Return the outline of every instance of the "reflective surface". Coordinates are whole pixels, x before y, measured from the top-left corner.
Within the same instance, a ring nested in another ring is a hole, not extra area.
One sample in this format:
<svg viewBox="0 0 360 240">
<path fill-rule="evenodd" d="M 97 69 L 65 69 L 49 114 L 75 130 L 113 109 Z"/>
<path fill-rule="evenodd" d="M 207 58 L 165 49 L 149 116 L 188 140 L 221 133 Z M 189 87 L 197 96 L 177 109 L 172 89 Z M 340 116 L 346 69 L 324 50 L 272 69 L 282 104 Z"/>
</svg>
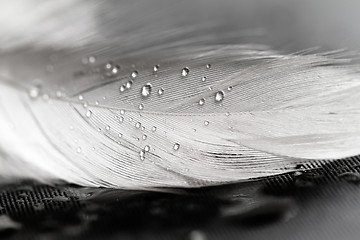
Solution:
<svg viewBox="0 0 360 240">
<path fill-rule="evenodd" d="M 55 187 L 26 181 L 1 187 L 0 198 L 0 239 L 170 239 L 190 239 L 194 240 L 211 239 L 349 239 L 358 239 L 359 234 L 360 206 L 360 176 L 358 172 L 360 168 L 360 159 L 354 158 L 325 164 L 315 170 L 305 170 L 311 166 L 299 166 L 299 171 L 292 174 L 279 176 L 250 183 L 189 190 L 182 189 L 172 190 L 161 189 L 155 192 L 85 188 L 60 184 Z"/>
</svg>

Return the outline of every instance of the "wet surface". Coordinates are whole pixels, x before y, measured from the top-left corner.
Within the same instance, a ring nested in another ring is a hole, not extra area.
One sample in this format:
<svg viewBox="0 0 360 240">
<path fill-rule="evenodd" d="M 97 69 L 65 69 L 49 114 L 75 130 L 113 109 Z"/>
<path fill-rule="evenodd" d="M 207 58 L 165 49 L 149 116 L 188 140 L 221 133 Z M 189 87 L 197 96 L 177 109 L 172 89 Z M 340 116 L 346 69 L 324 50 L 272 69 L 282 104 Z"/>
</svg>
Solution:
<svg viewBox="0 0 360 240">
<path fill-rule="evenodd" d="M 189 239 L 194 240 L 215 239 L 358 239 L 360 232 L 360 199 L 359 178 L 360 159 L 353 158 L 325 164 L 299 166 L 298 172 L 246 183 L 199 189 L 183 189 L 169 190 L 163 189 L 156 192 L 86 188 L 61 184 L 51 186 L 28 181 L 0 186 L 0 239 L 162 239 Z M 312 170 L 306 170 L 318 166 Z"/>
</svg>

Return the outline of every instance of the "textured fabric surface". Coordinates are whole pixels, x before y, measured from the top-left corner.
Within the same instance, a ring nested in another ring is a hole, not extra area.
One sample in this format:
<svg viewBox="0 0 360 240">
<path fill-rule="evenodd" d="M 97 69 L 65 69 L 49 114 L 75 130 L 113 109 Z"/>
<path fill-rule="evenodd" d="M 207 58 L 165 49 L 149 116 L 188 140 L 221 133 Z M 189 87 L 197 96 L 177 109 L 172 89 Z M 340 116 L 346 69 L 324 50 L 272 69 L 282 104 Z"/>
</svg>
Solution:
<svg viewBox="0 0 360 240">
<path fill-rule="evenodd" d="M 99 189 L 78 187 L 61 184 L 53 186 L 24 181 L 20 183 L 3 185 L 0 191 L 0 239 L 189 239 L 193 240 L 214 239 L 360 239 L 360 192 L 359 157 L 323 164 L 319 163 L 315 166 L 299 166 L 298 172 L 248 183 L 202 189 L 187 190 L 148 192 Z M 310 167 L 318 167 L 312 170 L 306 170 Z"/>
</svg>

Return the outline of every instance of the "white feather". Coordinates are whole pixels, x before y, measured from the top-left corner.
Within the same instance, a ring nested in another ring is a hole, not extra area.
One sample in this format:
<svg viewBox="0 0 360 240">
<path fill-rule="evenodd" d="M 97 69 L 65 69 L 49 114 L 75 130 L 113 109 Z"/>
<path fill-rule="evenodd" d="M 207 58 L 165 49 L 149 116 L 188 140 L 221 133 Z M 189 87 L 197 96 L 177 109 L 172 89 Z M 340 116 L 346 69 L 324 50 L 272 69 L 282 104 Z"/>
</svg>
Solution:
<svg viewBox="0 0 360 240">
<path fill-rule="evenodd" d="M 338 159 L 360 154 L 360 82 L 359 66 L 346 59 L 344 52 L 317 54 L 281 54 L 265 46 L 238 44 L 227 33 L 219 38 L 204 28 L 177 25 L 172 32 L 168 26 L 163 31 L 158 25 L 147 30 L 126 31 L 136 23 L 118 25 L 119 34 L 115 36 L 98 33 L 86 39 L 83 47 L 72 43 L 78 39 L 77 35 L 65 45 L 56 44 L 56 51 L 45 41 L 36 42 L 36 38 L 27 38 L 13 45 L 7 40 L 8 48 L 2 51 L 0 62 L 0 136 L 1 162 L 0 175 L 4 177 L 28 177 L 40 180 L 59 179 L 82 185 L 125 188 L 180 187 L 197 187 L 242 181 L 292 171 L 296 164 L 309 161 Z M 105 68 L 106 63 L 110 60 L 121 69 L 115 74 Z M 151 93 L 146 97 L 141 95 L 142 87 L 151 83 Z M 181 76 L 182 68 L 189 68 L 188 76 Z M 62 38 L 55 37 L 50 43 L 62 43 Z M 132 80 L 131 89 L 120 89 Z M 95 63 L 87 63 L 90 56 L 96 57 Z M 84 27 L 79 23 L 68 31 Z M 114 25 L 104 24 L 102 26 L 114 30 Z M 130 78 L 133 71 L 139 72 L 135 78 Z M 160 65 L 158 72 L 153 71 L 154 65 Z M 163 89 L 163 94 L 158 94 L 158 89 Z M 198 104 L 203 98 L 205 104 Z M 104 42 L 97 40 L 100 35 Z M 15 50 L 26 46 L 23 50 Z"/>
</svg>

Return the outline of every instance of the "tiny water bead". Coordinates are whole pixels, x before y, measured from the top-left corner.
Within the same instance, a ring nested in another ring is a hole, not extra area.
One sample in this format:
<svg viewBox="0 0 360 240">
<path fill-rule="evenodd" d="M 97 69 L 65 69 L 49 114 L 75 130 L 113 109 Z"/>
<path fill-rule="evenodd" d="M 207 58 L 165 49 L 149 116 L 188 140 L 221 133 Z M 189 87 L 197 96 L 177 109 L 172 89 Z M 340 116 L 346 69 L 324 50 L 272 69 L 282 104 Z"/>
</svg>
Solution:
<svg viewBox="0 0 360 240">
<path fill-rule="evenodd" d="M 230 86 L 226 89 L 229 91 L 231 91 L 233 87 L 231 86 Z"/>
<path fill-rule="evenodd" d="M 158 89 L 158 94 L 159 96 L 163 95 L 164 91 L 164 90 L 165 89 L 162 88 Z"/>
<path fill-rule="evenodd" d="M 190 71 L 188 67 L 186 67 L 182 69 L 181 74 L 183 77 L 188 76 L 189 72 Z"/>
<path fill-rule="evenodd" d="M 125 110 L 121 109 L 123 110 L 120 110 L 120 114 L 123 115 L 125 114 Z"/>
<path fill-rule="evenodd" d="M 77 153 L 81 153 L 82 149 L 79 147 L 77 147 L 76 151 Z"/>
<path fill-rule="evenodd" d="M 80 101 L 83 101 L 84 99 L 82 95 L 79 95 L 78 98 Z"/>
<path fill-rule="evenodd" d="M 137 72 L 136 70 L 131 73 L 131 78 L 134 79 L 138 76 L 138 70 Z"/>
<path fill-rule="evenodd" d="M 147 135 L 144 134 L 142 137 L 143 140 L 146 140 L 147 139 Z"/>
<path fill-rule="evenodd" d="M 139 110 L 143 110 L 144 109 L 144 105 L 143 104 L 139 104 L 138 108 Z"/>
<path fill-rule="evenodd" d="M 154 72 L 158 72 L 160 67 L 159 65 L 154 65 L 153 70 Z"/>
<path fill-rule="evenodd" d="M 125 86 L 126 86 L 127 89 L 130 89 L 133 83 L 133 81 L 128 81 Z"/>
<path fill-rule="evenodd" d="M 116 73 L 117 75 L 120 70 L 120 66 L 118 65 L 117 65 L 113 67 L 111 71 L 113 75 L 114 74 L 115 75 Z"/>
<path fill-rule="evenodd" d="M 96 60 L 95 56 L 90 56 L 88 59 L 88 61 L 89 63 L 93 64 L 97 61 Z"/>
<path fill-rule="evenodd" d="M 106 125 L 105 128 L 107 131 L 110 131 L 110 126 L 108 125 Z"/>
<path fill-rule="evenodd" d="M 221 102 L 224 98 L 224 92 L 222 91 L 218 91 L 215 95 L 215 101 L 217 102 Z"/>
<path fill-rule="evenodd" d="M 231 115 L 229 114 L 231 113 L 227 112 L 226 111 L 225 116 L 229 117 Z"/>
<path fill-rule="evenodd" d="M 40 93 L 40 88 L 38 87 L 31 87 L 29 90 L 29 96 L 34 99 L 38 97 Z"/>
<path fill-rule="evenodd" d="M 124 92 L 125 90 L 125 86 L 123 85 L 121 85 L 119 89 L 120 92 Z"/>
<path fill-rule="evenodd" d="M 199 105 L 201 106 L 205 104 L 205 99 L 203 98 L 199 100 Z"/>
<path fill-rule="evenodd" d="M 156 132 L 157 129 L 154 125 L 151 130 L 152 132 Z"/>
<path fill-rule="evenodd" d="M 112 62 L 107 62 L 105 65 L 105 69 L 110 70 L 111 68 L 112 70 L 113 64 Z"/>
<path fill-rule="evenodd" d="M 211 64 L 207 64 L 206 67 L 208 69 L 212 68 L 211 67 Z"/>
<path fill-rule="evenodd" d="M 122 117 L 119 117 L 119 122 L 123 122 L 124 121 L 124 117 L 120 116 Z"/>
<path fill-rule="evenodd" d="M 86 117 L 89 118 L 92 116 L 92 113 L 89 109 L 86 113 Z"/>
<path fill-rule="evenodd" d="M 205 120 L 204 123 L 205 126 L 208 126 L 209 125 L 209 121 Z"/>
<path fill-rule="evenodd" d="M 203 76 L 205 77 L 202 77 L 202 82 L 206 82 L 207 78 L 208 77 Z"/>
<path fill-rule="evenodd" d="M 139 154 L 140 158 L 140 160 L 143 160 L 141 161 L 145 160 L 145 150 L 140 150 Z"/>
<path fill-rule="evenodd" d="M 175 151 L 179 150 L 180 146 L 180 144 L 179 143 L 175 143 L 173 147 L 173 148 Z"/>
<path fill-rule="evenodd" d="M 63 95 L 64 94 L 60 91 L 56 91 L 56 97 L 61 98 Z"/>
<path fill-rule="evenodd" d="M 150 146 L 148 145 L 147 144 L 144 148 L 145 151 L 148 152 L 150 151 Z"/>
<path fill-rule="evenodd" d="M 121 133 L 119 133 L 118 136 L 120 138 L 122 138 L 123 134 Z"/>
<path fill-rule="evenodd" d="M 152 85 L 149 83 L 146 84 L 142 87 L 141 92 L 142 97 L 146 97 L 150 96 L 152 88 Z"/>
<path fill-rule="evenodd" d="M 138 121 L 135 125 L 135 126 L 138 130 L 141 126 L 141 123 L 139 122 Z"/>
</svg>

